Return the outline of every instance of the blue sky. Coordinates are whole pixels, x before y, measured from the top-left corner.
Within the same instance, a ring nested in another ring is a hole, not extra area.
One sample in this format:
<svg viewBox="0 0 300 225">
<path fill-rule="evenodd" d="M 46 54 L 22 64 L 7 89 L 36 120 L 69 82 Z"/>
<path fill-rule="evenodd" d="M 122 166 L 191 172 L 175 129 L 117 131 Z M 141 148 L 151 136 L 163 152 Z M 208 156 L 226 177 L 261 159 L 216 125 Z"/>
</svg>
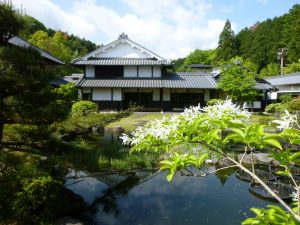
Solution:
<svg viewBox="0 0 300 225">
<path fill-rule="evenodd" d="M 205 49 L 217 47 L 218 38 L 221 31 L 227 18 L 231 21 L 233 29 L 236 33 L 242 29 L 265 19 L 283 15 L 295 4 L 300 4 L 300 0 L 196 0 L 51 0 L 37 0 L 33 1 L 23 0 L 12 0 L 12 3 L 18 8 L 21 6 L 26 9 L 27 14 L 32 16 L 42 21 L 45 25 L 54 29 L 58 29 L 72 33 L 92 41 L 98 44 L 106 44 L 116 39 L 120 33 L 125 32 L 133 40 L 162 56 L 168 59 L 175 59 L 179 57 L 184 57 L 196 48 Z"/>
</svg>

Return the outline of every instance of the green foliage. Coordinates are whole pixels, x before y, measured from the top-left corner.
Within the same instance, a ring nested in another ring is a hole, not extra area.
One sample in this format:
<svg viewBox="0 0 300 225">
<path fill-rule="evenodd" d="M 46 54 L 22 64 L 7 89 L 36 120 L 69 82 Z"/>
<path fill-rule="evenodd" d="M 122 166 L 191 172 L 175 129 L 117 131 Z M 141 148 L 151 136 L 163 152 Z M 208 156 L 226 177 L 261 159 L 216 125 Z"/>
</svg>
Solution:
<svg viewBox="0 0 300 225">
<path fill-rule="evenodd" d="M 266 67 L 262 68 L 259 75 L 260 75 L 261 79 L 262 78 L 270 76 L 275 76 L 281 73 L 280 72 L 279 64 L 273 63 L 269 63 Z"/>
<path fill-rule="evenodd" d="M 1 209 L 0 218 L 1 222 L 6 221 L 3 219 L 12 219 L 16 220 L 22 224 L 38 224 L 41 219 L 43 211 L 49 200 L 53 199 L 62 187 L 62 183 L 59 181 L 54 179 L 49 176 L 50 169 L 53 169 L 53 163 L 49 164 L 49 158 L 31 154 L 22 154 L 20 153 L 16 154 L 7 152 L 7 153 L 2 152 L 0 156 L 0 168 L 1 172 L 0 179 L 1 186 L 0 187 L 0 200 L 2 208 Z"/>
<path fill-rule="evenodd" d="M 52 196 L 52 198 L 59 192 L 62 187 L 61 182 L 55 180 L 49 176 L 44 177 L 38 177 L 31 179 L 27 179 L 23 181 L 22 190 L 15 194 L 17 198 L 13 204 L 13 209 L 17 217 L 33 221 L 38 220 L 34 217 L 49 200 Z"/>
<path fill-rule="evenodd" d="M 255 208 L 251 208 L 251 209 L 256 215 L 257 216 L 253 218 L 249 218 L 242 222 L 242 225 L 299 225 L 300 223 L 291 215 L 278 206 L 272 205 L 267 205 L 268 209 Z"/>
<path fill-rule="evenodd" d="M 287 65 L 284 67 L 283 68 L 283 72 L 284 74 L 288 74 L 298 72 L 300 71 L 300 59 L 297 60 L 299 61 L 296 61 Z"/>
<path fill-rule="evenodd" d="M 240 56 L 249 59 L 254 63 L 258 65 L 259 70 L 263 69 L 261 72 L 261 76 L 277 75 L 279 71 L 277 64 L 278 63 L 277 58 L 278 50 L 281 48 L 288 47 L 287 57 L 284 58 L 284 64 L 288 63 L 290 64 L 297 61 L 300 57 L 299 35 L 298 35 L 300 27 L 300 5 L 296 4 L 288 13 L 281 16 L 258 23 L 249 28 L 242 29 L 237 35 Z"/>
<path fill-rule="evenodd" d="M 78 101 L 72 105 L 72 116 L 85 116 L 93 114 L 98 112 L 98 105 L 95 103 L 91 101 Z"/>
<path fill-rule="evenodd" d="M 267 105 L 265 109 L 266 112 L 273 113 L 277 113 L 281 114 L 284 113 L 285 108 L 286 109 L 288 109 L 288 105 L 284 103 L 273 103 L 268 105 Z"/>
<path fill-rule="evenodd" d="M 216 51 L 217 59 L 220 61 L 227 61 L 233 58 L 238 55 L 237 43 L 235 37 L 233 30 L 231 28 L 231 24 L 229 20 L 228 19 L 225 23 L 224 27 L 219 37 L 219 39 L 218 46 Z"/>
<path fill-rule="evenodd" d="M 225 93 L 227 95 L 234 100 L 237 100 L 241 102 L 249 101 L 254 100 L 257 95 L 258 97 L 258 92 L 253 88 L 255 84 L 255 73 L 247 69 L 240 65 L 235 64 L 232 60 L 230 65 L 224 65 L 222 69 L 221 77 L 218 84 L 218 88 L 222 89 Z"/>
<path fill-rule="evenodd" d="M 70 111 L 72 105 L 78 100 L 78 96 L 77 89 L 74 84 L 70 82 L 64 85 L 60 85 L 59 87 L 54 89 L 53 91 L 55 94 L 56 98 L 56 102 L 59 107 L 67 113 Z"/>
<path fill-rule="evenodd" d="M 34 33 L 29 32 L 25 29 L 23 32 L 25 37 L 33 44 L 39 47 L 52 53 L 52 54 L 66 62 L 84 55 L 96 49 L 97 46 L 93 43 L 84 39 L 80 39 L 80 38 L 73 35 L 69 35 L 68 33 L 60 31 L 53 31 L 45 29 L 41 28 L 42 29 L 36 29 Z M 37 26 L 45 26 L 37 20 L 34 23 L 35 25 L 40 24 Z M 67 64 L 62 67 L 67 67 Z M 77 71 L 73 69 L 74 72 Z"/>
<path fill-rule="evenodd" d="M 192 107 L 180 115 L 174 116 L 168 120 L 158 121 L 134 132 L 131 137 L 124 134 L 122 138 L 124 144 L 132 144 L 131 152 L 139 152 L 143 150 L 150 151 L 155 151 L 162 148 L 166 153 L 167 158 L 161 162 L 161 170 L 168 170 L 167 180 L 171 181 L 174 175 L 177 170 L 183 170 L 192 171 L 188 167 L 201 167 L 209 151 L 229 159 L 256 179 L 255 174 L 250 172 L 232 157 L 226 151 L 224 146 L 230 142 L 234 142 L 246 146 L 245 151 L 250 151 L 262 149 L 267 147 L 272 149 L 272 157 L 280 163 L 284 170 L 278 173 L 292 177 L 289 166 L 300 162 L 300 152 L 292 152 L 288 149 L 284 149 L 281 142 L 292 144 L 300 144 L 300 135 L 299 124 L 297 129 L 288 127 L 292 126 L 296 119 L 295 115 L 286 114 L 282 119 L 276 121 L 284 130 L 280 133 L 269 133 L 264 130 L 265 125 L 257 124 L 248 125 L 247 121 L 241 118 L 247 118 L 247 113 L 235 106 L 227 99 L 223 104 L 219 104 L 203 108 L 200 113 L 199 107 Z M 284 203 L 280 202 L 288 212 L 277 206 L 268 206 L 270 209 L 252 209 L 255 213 L 257 217 L 246 219 L 242 224 L 300 224 L 296 208 L 292 208 Z M 197 149 L 184 149 L 181 147 L 191 145 L 197 143 Z M 272 196 L 277 194 L 266 189 Z M 258 180 L 260 184 L 265 181 Z M 299 187 L 295 184 L 296 191 Z M 254 164 L 252 168 L 254 172 Z"/>
<path fill-rule="evenodd" d="M 33 17 L 26 15 L 23 16 L 24 26 L 23 30 L 20 34 L 26 38 L 38 31 L 38 30 L 45 31 L 47 30 L 43 23 L 42 23 Z"/>
<path fill-rule="evenodd" d="M 23 27 L 23 22 L 20 13 L 13 9 L 12 5 L 8 3 L 5 1 L 1 1 L 0 4 L 0 25 L 1 23 L 0 32 L 0 45 L 5 45 L 10 38 L 16 35 L 20 32 Z"/>
<path fill-rule="evenodd" d="M 300 99 L 299 97 L 295 99 L 293 99 L 287 103 L 289 108 L 292 110 L 299 111 L 300 111 Z"/>
<path fill-rule="evenodd" d="M 199 155 L 199 157 L 195 157 L 195 156 L 190 154 L 180 155 L 179 154 L 175 152 L 174 155 L 167 160 L 164 160 L 160 162 L 161 165 L 160 170 L 168 170 L 169 172 L 167 176 L 167 180 L 170 182 L 172 179 L 176 171 L 187 167 L 189 166 L 193 166 L 198 168 L 201 167 L 207 158 L 208 156 L 208 154 Z"/>
<path fill-rule="evenodd" d="M 257 125 L 253 125 L 247 126 L 243 128 L 233 128 L 231 129 L 232 133 L 228 134 L 224 140 L 223 141 L 224 143 L 228 143 L 230 139 L 236 143 L 242 143 L 247 145 L 248 146 L 252 146 L 260 149 L 264 148 L 268 146 L 274 147 L 279 149 L 282 150 L 282 147 L 280 142 L 279 141 L 280 135 L 276 134 L 272 134 L 266 133 L 264 131 L 264 127 L 265 126 L 256 124 Z"/>
<path fill-rule="evenodd" d="M 222 103 L 225 101 L 221 99 L 211 99 L 206 103 L 210 106 L 217 104 Z"/>
<path fill-rule="evenodd" d="M 279 96 L 279 100 L 284 103 L 286 103 L 292 100 L 292 95 L 290 94 L 284 94 Z"/>
<path fill-rule="evenodd" d="M 192 52 L 183 60 L 176 61 L 175 70 L 178 71 L 184 72 L 187 71 L 191 71 L 194 69 L 190 68 L 191 63 L 192 64 L 201 64 L 210 65 L 214 62 L 215 54 L 215 50 L 203 50 L 197 49 Z"/>
<path fill-rule="evenodd" d="M 0 124 L 4 124 L 8 123 L 12 124 L 16 123 L 25 124 L 35 124 L 46 125 L 54 121 L 61 120 L 65 115 L 59 106 L 54 92 L 54 88 L 48 83 L 56 77 L 51 69 L 44 70 L 40 63 L 42 59 L 40 55 L 36 50 L 17 47 L 15 46 L 6 46 L 0 48 L 0 66 L 1 70 L 0 75 L 1 79 L 0 88 Z M 0 127 L 0 141 L 2 138 L 2 130 Z"/>
</svg>

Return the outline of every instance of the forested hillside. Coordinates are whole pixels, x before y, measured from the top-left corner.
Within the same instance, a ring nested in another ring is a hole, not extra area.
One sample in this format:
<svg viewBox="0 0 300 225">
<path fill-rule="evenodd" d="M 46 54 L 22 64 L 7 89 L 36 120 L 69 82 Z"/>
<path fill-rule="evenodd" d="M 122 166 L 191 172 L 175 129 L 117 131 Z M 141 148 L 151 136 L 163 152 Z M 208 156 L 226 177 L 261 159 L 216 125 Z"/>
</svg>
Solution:
<svg viewBox="0 0 300 225">
<path fill-rule="evenodd" d="M 283 54 L 284 64 L 283 73 L 290 73 L 300 71 L 300 5 L 298 4 L 292 7 L 289 12 L 279 17 L 256 23 L 251 27 L 242 29 L 236 36 L 231 29 L 230 22 L 228 19 L 221 34 L 220 34 L 218 46 L 215 50 L 203 50 L 197 49 L 191 53 L 184 59 L 175 60 L 175 66 L 180 70 L 188 70 L 188 64 L 193 63 L 219 65 L 229 60 L 238 56 L 255 64 L 257 69 L 257 73 L 262 77 L 276 75 L 280 73 L 280 65 L 279 52 L 283 50 Z"/>
<path fill-rule="evenodd" d="M 50 28 L 46 28 L 44 24 L 32 17 L 27 15 L 21 16 L 24 21 L 24 27 L 20 35 L 21 36 L 33 44 L 39 47 L 44 50 L 46 50 L 63 61 L 67 63 L 74 59 L 84 55 L 96 49 L 97 45 L 92 42 L 78 37 L 72 34 L 68 34 L 67 32 L 60 31 L 56 31 Z M 65 65 L 60 68 L 59 73 L 62 75 L 68 75 L 73 72 L 78 72 L 75 68 Z"/>
</svg>

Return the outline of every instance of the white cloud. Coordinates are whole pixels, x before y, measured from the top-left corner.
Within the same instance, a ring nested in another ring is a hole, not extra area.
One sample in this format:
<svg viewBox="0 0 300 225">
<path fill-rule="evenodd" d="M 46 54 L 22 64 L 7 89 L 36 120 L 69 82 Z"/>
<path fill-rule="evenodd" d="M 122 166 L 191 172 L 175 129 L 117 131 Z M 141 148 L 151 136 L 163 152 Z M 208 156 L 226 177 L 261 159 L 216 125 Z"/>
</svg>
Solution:
<svg viewBox="0 0 300 225">
<path fill-rule="evenodd" d="M 116 9 L 101 5 L 93 0 L 84 1 L 82 0 L 70 1 L 70 9 L 64 10 L 59 6 L 48 0 L 35 0 L 34 4 L 30 4 L 25 0 L 13 0 L 13 4 L 18 7 L 22 4 L 28 14 L 42 21 L 45 25 L 56 29 L 60 29 L 98 43 L 106 44 L 116 39 L 120 33 L 125 32 L 133 40 L 165 58 L 173 58 L 184 57 L 196 48 L 204 49 L 217 47 L 218 37 L 224 25 L 225 21 L 217 19 L 211 20 L 206 20 L 206 14 L 210 10 L 212 5 L 206 0 L 163 0 L 165 1 L 155 0 L 151 1 L 147 0 L 122 0 L 123 4 L 129 8 L 128 12 L 124 14 L 119 13 Z"/>
</svg>

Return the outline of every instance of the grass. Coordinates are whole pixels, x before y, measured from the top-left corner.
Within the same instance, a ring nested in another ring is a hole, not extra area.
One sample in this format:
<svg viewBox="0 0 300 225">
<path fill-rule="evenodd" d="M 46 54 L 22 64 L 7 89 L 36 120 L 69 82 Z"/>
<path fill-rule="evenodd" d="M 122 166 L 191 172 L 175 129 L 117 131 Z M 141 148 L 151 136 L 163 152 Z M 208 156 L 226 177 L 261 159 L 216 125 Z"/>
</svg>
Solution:
<svg viewBox="0 0 300 225">
<path fill-rule="evenodd" d="M 263 124 L 267 125 L 268 124 L 274 120 L 275 120 L 274 116 L 266 114 L 252 114 L 250 118 L 250 123 L 253 124 Z"/>
<path fill-rule="evenodd" d="M 130 116 L 114 122 L 109 124 L 104 128 L 108 129 L 111 129 L 116 126 L 120 126 L 124 128 L 126 133 L 133 131 L 139 126 L 141 126 L 148 122 L 149 122 L 156 119 L 162 119 L 165 115 L 165 117 L 169 117 L 173 115 L 172 114 L 160 113 L 152 113 L 146 114 L 148 113 L 135 113 Z"/>
</svg>

